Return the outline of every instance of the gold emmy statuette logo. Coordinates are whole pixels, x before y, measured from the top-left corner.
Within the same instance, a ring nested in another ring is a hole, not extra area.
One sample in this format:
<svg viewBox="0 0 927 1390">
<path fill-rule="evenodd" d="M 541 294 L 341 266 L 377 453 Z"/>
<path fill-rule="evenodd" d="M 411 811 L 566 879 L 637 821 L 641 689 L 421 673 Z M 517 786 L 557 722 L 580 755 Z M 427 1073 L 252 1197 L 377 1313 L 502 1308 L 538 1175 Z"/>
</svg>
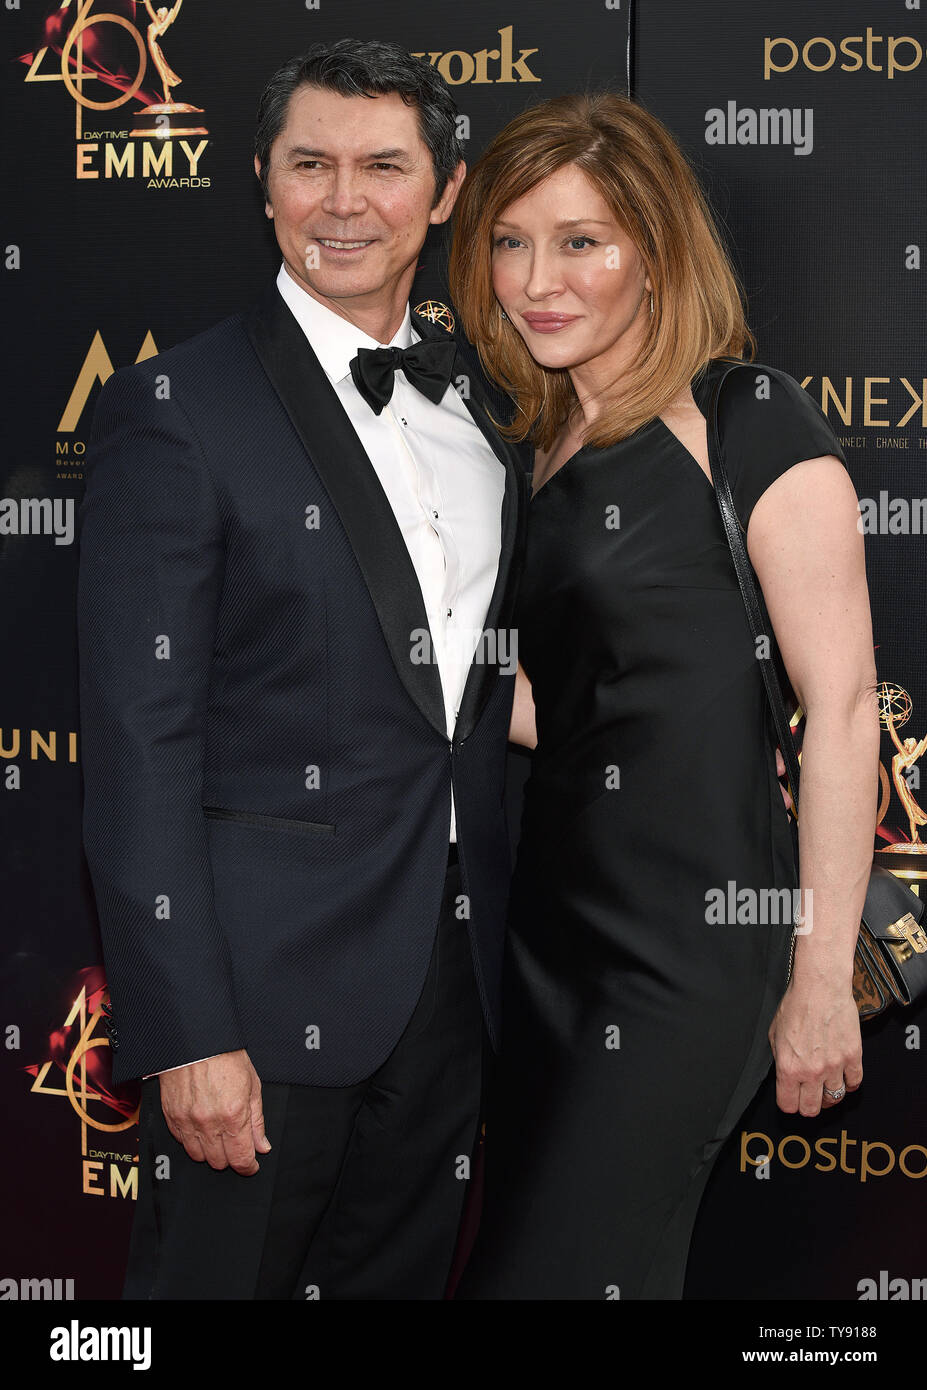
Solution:
<svg viewBox="0 0 927 1390">
<path fill-rule="evenodd" d="M 455 325 L 453 314 L 447 305 L 439 301 L 429 299 L 414 307 L 414 312 L 445 329 L 449 333 L 453 332 Z"/>
<path fill-rule="evenodd" d="M 921 840 L 919 831 L 927 822 L 927 814 L 917 802 L 908 776 L 914 771 L 913 784 L 919 787 L 918 772 L 915 765 L 927 750 L 927 734 L 919 740 L 911 736 L 901 739 L 897 731 L 907 723 L 912 713 L 912 702 L 907 690 L 883 681 L 878 688 L 880 724 L 888 731 L 897 751 L 892 759 L 892 781 L 908 822 L 909 840 L 900 839 L 886 845 L 876 852 L 881 860 L 895 860 L 896 871 L 905 877 L 927 877 L 927 860 L 916 861 L 912 856 L 927 855 L 927 843 Z M 878 820 L 880 825 L 888 808 L 890 796 L 887 773 L 880 762 L 882 794 Z"/>
<path fill-rule="evenodd" d="M 135 116 L 136 123 L 129 136 L 143 136 L 153 134 L 161 138 L 207 134 L 207 128 L 186 123 L 188 113 L 202 113 L 202 107 L 171 101 L 171 88 L 180 84 L 182 80 L 169 66 L 162 52 L 158 41 L 175 21 L 181 8 L 182 0 L 177 0 L 171 9 L 162 5 L 155 12 L 149 0 L 143 0 L 151 21 L 147 30 L 148 49 L 160 77 L 163 89 L 163 102 L 143 107 Z"/>
</svg>

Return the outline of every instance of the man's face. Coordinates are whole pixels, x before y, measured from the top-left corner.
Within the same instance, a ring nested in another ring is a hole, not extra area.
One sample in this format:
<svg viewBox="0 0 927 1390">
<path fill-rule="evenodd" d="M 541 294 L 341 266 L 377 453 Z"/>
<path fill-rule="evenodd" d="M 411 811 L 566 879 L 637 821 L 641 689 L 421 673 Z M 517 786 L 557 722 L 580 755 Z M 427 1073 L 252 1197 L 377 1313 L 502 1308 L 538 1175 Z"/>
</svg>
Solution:
<svg viewBox="0 0 927 1390">
<path fill-rule="evenodd" d="M 346 317 L 352 303 L 375 304 L 408 293 L 428 225 L 448 219 L 466 170 L 462 160 L 437 205 L 432 207 L 435 185 L 431 154 L 419 134 L 417 112 L 396 93 L 374 97 L 348 97 L 304 84 L 291 95 L 284 127 L 272 144 L 269 161 L 267 215 L 273 218 L 277 240 L 288 269 L 298 283 Z"/>
</svg>

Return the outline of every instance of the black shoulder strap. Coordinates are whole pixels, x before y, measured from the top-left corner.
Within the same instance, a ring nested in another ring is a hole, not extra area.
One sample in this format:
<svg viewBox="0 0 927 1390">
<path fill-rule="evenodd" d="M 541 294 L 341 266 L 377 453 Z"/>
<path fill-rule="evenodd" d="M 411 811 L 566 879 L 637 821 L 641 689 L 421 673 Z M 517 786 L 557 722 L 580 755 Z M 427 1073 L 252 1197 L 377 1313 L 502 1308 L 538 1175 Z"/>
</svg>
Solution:
<svg viewBox="0 0 927 1390">
<path fill-rule="evenodd" d="M 800 769 L 794 741 L 773 654 L 776 650 L 775 639 L 755 573 L 749 559 L 743 529 L 735 511 L 729 479 L 723 462 L 718 426 L 718 402 L 721 386 L 732 370 L 746 363 L 735 362 L 722 371 L 715 384 L 710 398 L 707 422 L 708 455 L 717 501 L 754 640 L 777 736 L 785 763 L 792 800 L 797 816 Z M 760 656 L 759 638 L 764 638 L 770 654 Z"/>
</svg>

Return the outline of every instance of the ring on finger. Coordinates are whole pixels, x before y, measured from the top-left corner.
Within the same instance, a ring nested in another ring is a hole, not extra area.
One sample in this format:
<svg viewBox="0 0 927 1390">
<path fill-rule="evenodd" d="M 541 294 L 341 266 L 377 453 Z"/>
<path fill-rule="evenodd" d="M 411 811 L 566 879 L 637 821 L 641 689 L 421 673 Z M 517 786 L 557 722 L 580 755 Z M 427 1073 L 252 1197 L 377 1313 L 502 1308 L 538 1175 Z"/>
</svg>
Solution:
<svg viewBox="0 0 927 1390">
<path fill-rule="evenodd" d="M 842 1100 L 846 1093 L 846 1086 L 844 1082 L 836 1090 L 832 1090 L 825 1086 L 823 1088 L 825 1095 L 835 1102 Z"/>
</svg>

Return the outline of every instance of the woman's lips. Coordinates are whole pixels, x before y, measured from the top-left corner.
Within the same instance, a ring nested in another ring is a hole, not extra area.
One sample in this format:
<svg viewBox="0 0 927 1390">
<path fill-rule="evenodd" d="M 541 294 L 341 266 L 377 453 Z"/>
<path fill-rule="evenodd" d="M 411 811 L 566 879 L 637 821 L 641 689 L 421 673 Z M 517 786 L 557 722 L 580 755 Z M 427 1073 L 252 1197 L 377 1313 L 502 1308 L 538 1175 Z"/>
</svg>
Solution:
<svg viewBox="0 0 927 1390">
<path fill-rule="evenodd" d="M 558 331 L 568 326 L 573 322 L 577 321 L 578 316 L 554 314 L 526 313 L 521 315 L 522 318 L 534 332 L 550 333 Z"/>
</svg>

